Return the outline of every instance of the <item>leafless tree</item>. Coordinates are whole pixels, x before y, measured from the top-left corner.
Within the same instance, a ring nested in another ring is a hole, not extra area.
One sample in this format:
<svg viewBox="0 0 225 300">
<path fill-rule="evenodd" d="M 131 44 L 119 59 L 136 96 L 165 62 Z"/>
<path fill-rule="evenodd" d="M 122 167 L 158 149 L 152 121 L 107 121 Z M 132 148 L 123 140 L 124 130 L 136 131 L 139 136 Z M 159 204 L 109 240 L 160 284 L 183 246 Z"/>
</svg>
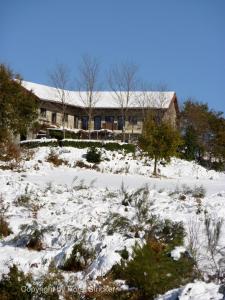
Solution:
<svg viewBox="0 0 225 300">
<path fill-rule="evenodd" d="M 50 75 L 50 79 L 53 86 L 55 88 L 56 94 L 57 99 L 61 102 L 62 123 L 63 131 L 63 138 L 65 138 L 65 121 L 67 104 L 69 100 L 69 90 L 70 78 L 70 74 L 69 70 L 66 65 L 62 64 L 58 64 Z"/>
<path fill-rule="evenodd" d="M 88 115 L 88 120 L 89 140 L 91 136 L 91 125 L 93 110 L 100 99 L 100 85 L 99 80 L 100 68 L 100 64 L 97 58 L 92 57 L 88 55 L 83 55 L 81 63 L 79 67 L 79 76 L 77 79 L 77 81 L 79 93 L 80 98 Z"/>
<path fill-rule="evenodd" d="M 135 93 L 134 93 L 137 87 L 137 74 L 138 68 L 136 64 L 130 63 L 121 63 L 123 64 L 113 66 L 109 72 L 108 79 L 109 84 L 110 88 L 113 92 L 115 100 L 121 109 L 121 113 L 123 126 L 122 127 L 123 141 L 125 141 L 126 126 L 127 114 L 129 107 L 135 101 L 134 97 Z"/>
<path fill-rule="evenodd" d="M 166 90 L 167 92 L 166 85 L 162 85 L 162 84 L 154 86 L 150 83 L 142 82 L 140 85 L 140 90 L 135 96 L 135 101 L 138 106 L 138 107 L 142 109 L 142 114 L 143 122 L 145 122 L 146 118 L 151 116 L 153 118 L 158 122 L 160 122 L 162 118 L 163 114 L 163 108 L 165 108 L 165 106 L 167 99 Z"/>
<path fill-rule="evenodd" d="M 148 109 L 152 107 L 153 97 L 153 93 L 154 89 L 152 85 L 146 82 L 141 82 L 140 84 L 140 88 L 139 92 L 135 95 L 135 101 L 138 107 L 141 108 L 142 112 L 142 116 L 143 122 L 145 121 L 146 117 L 148 114 Z"/>
</svg>

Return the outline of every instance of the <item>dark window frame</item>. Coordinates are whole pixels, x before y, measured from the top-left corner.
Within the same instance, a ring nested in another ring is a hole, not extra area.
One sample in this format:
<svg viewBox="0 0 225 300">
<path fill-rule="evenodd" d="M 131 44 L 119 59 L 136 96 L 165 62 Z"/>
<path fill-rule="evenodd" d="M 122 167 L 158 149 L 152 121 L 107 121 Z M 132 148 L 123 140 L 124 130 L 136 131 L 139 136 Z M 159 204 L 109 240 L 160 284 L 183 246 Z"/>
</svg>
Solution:
<svg viewBox="0 0 225 300">
<path fill-rule="evenodd" d="M 47 116 L 47 109 L 45 108 L 40 108 L 40 116 L 46 118 Z"/>
<path fill-rule="evenodd" d="M 52 124 L 56 124 L 57 118 L 57 113 L 56 112 L 52 112 L 52 114 L 51 118 Z"/>
</svg>

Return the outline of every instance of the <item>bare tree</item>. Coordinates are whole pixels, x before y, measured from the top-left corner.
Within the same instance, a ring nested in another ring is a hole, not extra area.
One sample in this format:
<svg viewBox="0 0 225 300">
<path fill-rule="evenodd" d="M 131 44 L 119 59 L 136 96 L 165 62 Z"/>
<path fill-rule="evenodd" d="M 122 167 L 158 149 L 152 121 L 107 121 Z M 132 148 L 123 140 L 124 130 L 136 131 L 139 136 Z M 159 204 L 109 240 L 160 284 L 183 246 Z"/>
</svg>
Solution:
<svg viewBox="0 0 225 300">
<path fill-rule="evenodd" d="M 79 67 L 79 76 L 77 80 L 78 87 L 79 93 L 80 98 L 88 115 L 88 120 L 89 140 L 91 136 L 91 125 L 93 110 L 100 98 L 100 85 L 99 80 L 100 68 L 100 64 L 96 57 L 94 58 L 88 55 L 83 55 L 81 63 Z"/>
<path fill-rule="evenodd" d="M 146 121 L 146 117 L 152 116 L 159 124 L 162 119 L 163 115 L 163 110 L 165 107 L 167 99 L 166 90 L 166 86 L 161 84 L 156 86 L 154 86 L 151 84 L 144 82 L 143 81 L 140 85 L 140 90 L 135 96 L 135 102 L 142 110 L 142 118 L 144 123 Z"/>
<path fill-rule="evenodd" d="M 148 83 L 144 82 L 143 81 L 140 85 L 140 91 L 135 96 L 135 102 L 140 109 L 141 107 L 142 113 L 142 118 L 143 122 L 145 121 L 147 114 L 148 116 L 149 108 L 153 107 L 152 106 L 153 98 L 153 93 L 154 89 L 152 85 Z"/>
<path fill-rule="evenodd" d="M 137 72 L 138 68 L 136 64 L 130 63 L 121 63 L 123 64 L 113 66 L 109 73 L 108 79 L 109 85 L 114 94 L 114 98 L 117 103 L 121 109 L 122 123 L 122 127 L 123 141 L 125 141 L 126 126 L 127 114 L 129 106 L 134 102 L 134 93 L 137 87 Z"/>
<path fill-rule="evenodd" d="M 63 137 L 64 139 L 65 137 L 65 124 L 66 110 L 67 104 L 69 100 L 69 87 L 70 81 L 69 70 L 66 65 L 62 64 L 58 64 L 50 75 L 50 79 L 55 89 L 57 99 L 61 102 L 61 106 L 62 110 L 61 109 L 62 117 Z"/>
</svg>

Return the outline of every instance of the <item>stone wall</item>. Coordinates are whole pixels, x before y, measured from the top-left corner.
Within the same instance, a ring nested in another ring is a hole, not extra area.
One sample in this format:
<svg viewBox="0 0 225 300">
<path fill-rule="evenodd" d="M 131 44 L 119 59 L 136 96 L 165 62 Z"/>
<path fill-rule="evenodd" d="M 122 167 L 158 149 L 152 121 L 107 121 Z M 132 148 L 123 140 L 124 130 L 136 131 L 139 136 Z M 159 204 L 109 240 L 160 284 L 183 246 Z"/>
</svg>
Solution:
<svg viewBox="0 0 225 300">
<path fill-rule="evenodd" d="M 110 129 L 116 132 L 121 132 L 121 129 L 119 129 L 119 121 L 122 115 L 121 109 L 109 108 L 94 108 L 92 114 L 91 127 L 92 131 L 95 127 L 95 121 L 98 116 L 98 121 L 101 122 L 101 129 Z M 62 127 L 62 106 L 60 103 L 40 100 L 39 117 L 39 121 L 49 126 L 54 125 L 57 127 Z M 143 122 L 143 117 L 149 110 L 147 108 L 143 115 L 143 109 L 139 108 L 129 108 L 127 112 L 127 116 L 125 124 L 125 129 L 127 133 L 135 133 L 139 134 L 142 132 Z M 69 129 L 82 129 L 82 118 L 88 115 L 88 110 L 81 107 L 69 106 L 69 104 L 66 108 L 66 112 L 68 119 L 65 123 L 65 127 Z M 153 109 L 159 116 L 165 120 L 169 120 L 173 126 L 176 126 L 177 116 L 177 104 L 176 99 L 173 99 L 168 109 Z M 113 122 L 109 122 L 111 116 L 113 118 Z"/>
</svg>

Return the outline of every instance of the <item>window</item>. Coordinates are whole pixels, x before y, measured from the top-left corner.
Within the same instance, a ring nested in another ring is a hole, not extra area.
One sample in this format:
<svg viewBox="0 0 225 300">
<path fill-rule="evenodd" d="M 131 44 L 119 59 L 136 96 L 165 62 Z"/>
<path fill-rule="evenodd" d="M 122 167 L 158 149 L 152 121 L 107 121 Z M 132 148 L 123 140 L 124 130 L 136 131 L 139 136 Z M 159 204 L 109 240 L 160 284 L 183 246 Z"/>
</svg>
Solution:
<svg viewBox="0 0 225 300">
<path fill-rule="evenodd" d="M 78 128 L 78 117 L 76 116 L 74 116 L 74 128 Z"/>
<path fill-rule="evenodd" d="M 57 113 L 56 115 L 56 113 L 52 113 L 52 123 L 55 124 L 56 124 Z"/>
<path fill-rule="evenodd" d="M 129 123 L 133 125 L 137 125 L 137 117 L 135 116 L 129 116 Z"/>
<path fill-rule="evenodd" d="M 118 130 L 123 130 L 124 125 L 125 127 L 124 117 L 120 116 L 118 118 Z"/>
<path fill-rule="evenodd" d="M 100 130 L 101 128 L 101 116 L 95 116 L 94 119 L 94 130 Z"/>
<path fill-rule="evenodd" d="M 105 122 L 108 123 L 113 123 L 114 121 L 114 117 L 112 116 L 105 116 Z"/>
<path fill-rule="evenodd" d="M 88 130 L 88 116 L 85 116 L 81 117 L 81 128 L 84 130 Z"/>
<path fill-rule="evenodd" d="M 113 130 L 114 129 L 114 125 L 113 127 L 114 123 L 114 117 L 112 116 L 105 116 L 105 129 Z"/>
<path fill-rule="evenodd" d="M 40 116 L 46 118 L 47 114 L 47 112 L 45 108 L 41 108 L 40 111 Z"/>
<path fill-rule="evenodd" d="M 64 113 L 64 121 L 67 122 L 68 122 L 68 114 L 66 113 Z"/>
</svg>

